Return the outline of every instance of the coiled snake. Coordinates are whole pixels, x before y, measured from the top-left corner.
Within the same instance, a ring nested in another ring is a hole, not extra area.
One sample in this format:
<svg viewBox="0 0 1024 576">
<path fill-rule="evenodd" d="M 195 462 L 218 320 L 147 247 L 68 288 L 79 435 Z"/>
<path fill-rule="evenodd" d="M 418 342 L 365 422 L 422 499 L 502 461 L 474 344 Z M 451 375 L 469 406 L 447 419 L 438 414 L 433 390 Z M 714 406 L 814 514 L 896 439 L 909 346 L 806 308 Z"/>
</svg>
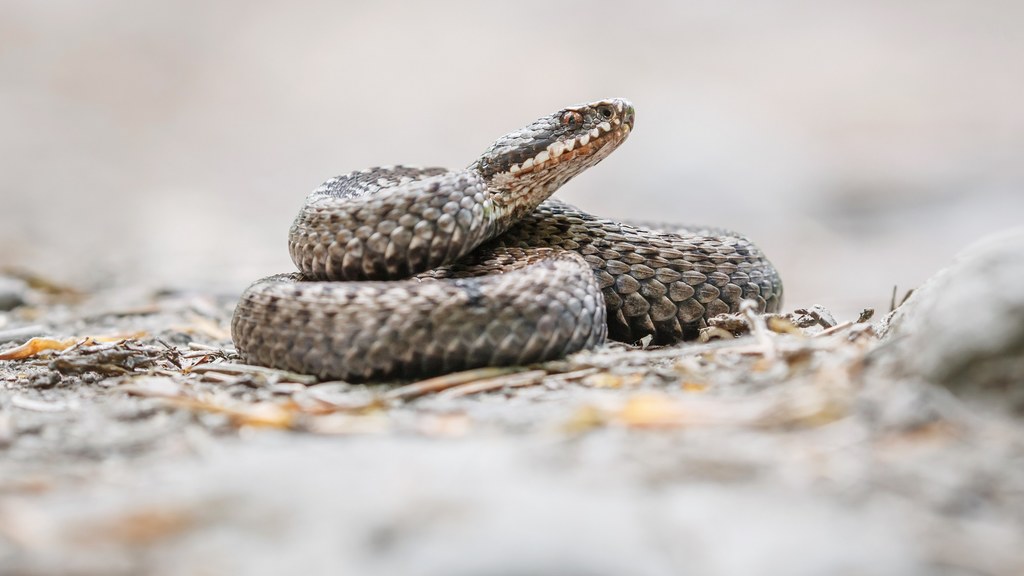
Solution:
<svg viewBox="0 0 1024 576">
<path fill-rule="evenodd" d="M 500 138 L 465 170 L 401 167 L 375 168 L 330 179 L 310 194 L 290 230 L 289 251 L 300 272 L 259 279 L 243 293 L 232 320 L 232 337 L 241 356 L 248 362 L 316 375 L 324 379 L 366 380 L 430 375 L 483 366 L 525 364 L 553 359 L 603 343 L 606 337 L 631 343 L 652 335 L 654 343 L 667 344 L 694 337 L 710 316 L 737 311 L 741 300 L 753 299 L 760 311 L 775 311 L 781 303 L 782 285 L 777 272 L 755 245 L 741 236 L 717 230 L 656 230 L 597 218 L 548 197 L 567 181 L 606 157 L 625 140 L 634 125 L 634 109 L 626 99 L 612 99 L 566 108 Z"/>
</svg>

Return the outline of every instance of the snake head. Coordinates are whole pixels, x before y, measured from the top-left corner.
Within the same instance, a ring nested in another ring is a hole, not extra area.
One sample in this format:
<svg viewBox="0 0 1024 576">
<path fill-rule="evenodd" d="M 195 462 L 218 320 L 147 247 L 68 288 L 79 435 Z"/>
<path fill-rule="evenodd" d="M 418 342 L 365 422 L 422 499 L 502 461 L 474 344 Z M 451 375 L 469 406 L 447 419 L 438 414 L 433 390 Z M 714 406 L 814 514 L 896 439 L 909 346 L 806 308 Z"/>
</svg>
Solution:
<svg viewBox="0 0 1024 576">
<path fill-rule="evenodd" d="M 631 131 L 634 121 L 634 107 L 626 99 L 608 99 L 569 107 L 541 118 L 525 127 L 500 137 L 470 168 L 479 170 L 485 179 L 497 188 L 520 188 L 525 185 L 553 190 L 577 174 L 599 162 L 621 144 Z"/>
</svg>

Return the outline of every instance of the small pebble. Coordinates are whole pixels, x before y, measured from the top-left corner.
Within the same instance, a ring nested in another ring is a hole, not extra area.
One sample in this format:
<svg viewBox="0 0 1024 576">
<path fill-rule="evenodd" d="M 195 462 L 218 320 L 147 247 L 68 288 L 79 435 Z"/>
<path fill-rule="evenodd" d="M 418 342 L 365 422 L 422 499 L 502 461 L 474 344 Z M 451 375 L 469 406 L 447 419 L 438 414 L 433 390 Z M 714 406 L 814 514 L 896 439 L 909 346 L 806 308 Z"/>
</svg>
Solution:
<svg viewBox="0 0 1024 576">
<path fill-rule="evenodd" d="M 29 288 L 25 282 L 17 278 L 0 275 L 0 311 L 6 311 L 11 310 L 25 304 Z"/>
</svg>

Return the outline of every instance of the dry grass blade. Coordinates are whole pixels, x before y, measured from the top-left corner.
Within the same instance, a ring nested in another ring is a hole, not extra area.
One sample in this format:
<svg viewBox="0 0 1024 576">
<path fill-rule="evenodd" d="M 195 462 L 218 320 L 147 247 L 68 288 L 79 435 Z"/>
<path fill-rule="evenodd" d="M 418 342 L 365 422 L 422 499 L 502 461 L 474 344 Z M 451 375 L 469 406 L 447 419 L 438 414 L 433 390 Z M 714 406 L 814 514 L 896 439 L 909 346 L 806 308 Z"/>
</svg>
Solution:
<svg viewBox="0 0 1024 576">
<path fill-rule="evenodd" d="M 750 326 L 751 331 L 759 343 L 763 350 L 765 359 L 769 360 L 774 360 L 776 356 L 775 346 L 765 320 L 762 316 L 757 313 L 754 302 L 750 300 L 744 300 L 740 306 L 740 310 L 745 316 Z"/>
<path fill-rule="evenodd" d="M 554 383 L 563 383 L 581 379 L 601 371 L 599 368 L 591 367 L 555 374 L 548 381 Z"/>
<path fill-rule="evenodd" d="M 728 351 L 733 352 L 737 351 L 744 352 L 754 348 L 748 344 L 748 340 L 739 338 L 727 340 L 714 340 L 707 343 L 690 344 L 686 343 L 649 350 L 640 350 L 633 348 L 629 348 L 621 350 L 603 350 L 598 353 L 590 354 L 578 354 L 574 359 L 575 365 L 599 370 L 648 364 L 652 361 L 698 356 L 704 354 Z"/>
<path fill-rule="evenodd" d="M 891 312 L 902 306 L 910 297 L 914 293 L 914 289 L 908 290 L 901 299 L 897 303 L 897 297 L 898 287 L 894 284 L 891 296 L 890 304 L 890 308 L 889 312 Z"/>
<path fill-rule="evenodd" d="M 644 374 L 635 372 L 627 374 L 620 374 L 605 371 L 590 375 L 583 379 L 582 384 L 591 388 L 618 389 L 628 387 L 633 387 L 643 382 Z"/>
<path fill-rule="evenodd" d="M 229 417 L 234 426 L 248 426 L 286 429 L 293 428 L 297 424 L 298 414 L 297 410 L 281 405 L 268 402 L 262 402 L 237 406 L 228 406 L 213 402 L 190 398 L 177 397 L 173 398 L 167 398 L 167 402 L 175 406 L 192 410 L 223 414 Z"/>
<path fill-rule="evenodd" d="M 397 388 L 389 391 L 382 396 L 386 400 L 408 400 L 426 394 L 440 391 L 477 381 L 521 372 L 525 369 L 518 367 L 508 367 L 506 368 L 483 368 L 454 373 L 424 380 Z"/>
<path fill-rule="evenodd" d="M 35 337 L 21 345 L 6 351 L 0 354 L 0 360 L 22 360 L 36 355 L 42 352 L 50 350 L 64 350 L 72 346 L 79 341 L 75 338 L 60 340 L 51 338 Z"/>
<path fill-rule="evenodd" d="M 62 351 L 75 346 L 90 346 L 97 343 L 116 343 L 145 336 L 144 331 L 127 335 L 75 337 L 66 339 L 60 339 L 41 337 L 34 337 L 23 344 L 0 354 L 0 360 L 20 360 L 32 357 L 46 351 Z"/>
<path fill-rule="evenodd" d="M 195 342 L 188 342 L 188 349 L 191 350 L 203 352 L 219 353 L 223 353 L 224 349 L 220 347 L 212 346 Z"/>
<path fill-rule="evenodd" d="M 547 374 L 545 370 L 533 370 L 528 372 L 516 373 L 476 381 L 452 387 L 442 392 L 441 395 L 447 398 L 453 398 L 508 388 L 532 386 L 541 383 Z"/>
<path fill-rule="evenodd" d="M 852 326 L 855 323 L 851 321 L 845 321 L 844 323 L 838 324 L 819 333 L 813 335 L 813 337 L 822 337 L 830 335 L 844 330 Z"/>
<path fill-rule="evenodd" d="M 317 377 L 259 366 L 243 364 L 213 363 L 206 363 L 184 369 L 183 372 L 200 374 L 211 373 L 217 373 L 235 375 L 260 375 L 279 382 L 291 382 L 310 385 L 317 383 Z"/>
</svg>

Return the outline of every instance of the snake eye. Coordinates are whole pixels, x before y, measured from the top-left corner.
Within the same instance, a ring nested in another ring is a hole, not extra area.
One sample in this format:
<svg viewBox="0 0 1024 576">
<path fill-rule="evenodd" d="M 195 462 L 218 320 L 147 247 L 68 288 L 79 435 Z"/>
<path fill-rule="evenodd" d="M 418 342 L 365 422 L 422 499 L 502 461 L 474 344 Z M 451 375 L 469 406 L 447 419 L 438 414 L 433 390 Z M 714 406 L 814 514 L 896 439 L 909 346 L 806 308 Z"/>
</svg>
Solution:
<svg viewBox="0 0 1024 576">
<path fill-rule="evenodd" d="M 581 124 L 583 121 L 582 115 L 576 111 L 571 110 L 564 113 L 561 118 L 561 123 L 564 125 L 569 126 Z"/>
<path fill-rule="evenodd" d="M 598 113 L 605 119 L 610 119 L 614 113 L 611 106 L 603 105 L 597 108 Z"/>
</svg>

